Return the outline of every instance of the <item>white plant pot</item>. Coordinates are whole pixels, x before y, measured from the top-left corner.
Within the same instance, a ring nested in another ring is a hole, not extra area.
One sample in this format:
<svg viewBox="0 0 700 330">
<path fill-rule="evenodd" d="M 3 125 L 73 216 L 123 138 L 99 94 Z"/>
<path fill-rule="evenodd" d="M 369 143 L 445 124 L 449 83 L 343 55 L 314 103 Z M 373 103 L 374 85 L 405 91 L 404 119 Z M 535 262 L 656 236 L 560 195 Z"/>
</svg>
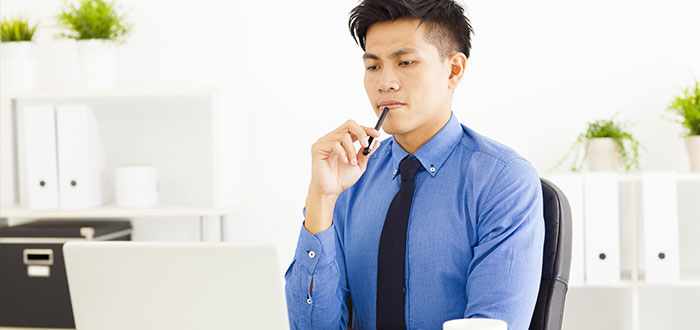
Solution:
<svg viewBox="0 0 700 330">
<path fill-rule="evenodd" d="M 689 136 L 685 138 L 685 142 L 689 157 L 690 161 L 691 168 L 691 172 L 700 172 L 700 135 L 693 136 Z"/>
<path fill-rule="evenodd" d="M 115 52 L 116 50 L 114 42 L 100 39 L 77 40 L 79 71 L 79 83 L 82 88 L 88 90 L 108 90 L 113 88 L 114 84 L 115 58 Z"/>
<path fill-rule="evenodd" d="M 594 172 L 613 171 L 617 171 L 619 162 L 619 154 L 617 146 L 614 139 L 610 138 L 594 138 L 589 140 L 587 152 L 588 170 Z"/>
<path fill-rule="evenodd" d="M 3 89 L 13 92 L 23 92 L 35 90 L 37 83 L 37 66 L 35 58 L 35 45 L 29 41 L 18 41 L 14 42 L 5 42 L 1 43 L 2 49 L 2 61 Z"/>
</svg>

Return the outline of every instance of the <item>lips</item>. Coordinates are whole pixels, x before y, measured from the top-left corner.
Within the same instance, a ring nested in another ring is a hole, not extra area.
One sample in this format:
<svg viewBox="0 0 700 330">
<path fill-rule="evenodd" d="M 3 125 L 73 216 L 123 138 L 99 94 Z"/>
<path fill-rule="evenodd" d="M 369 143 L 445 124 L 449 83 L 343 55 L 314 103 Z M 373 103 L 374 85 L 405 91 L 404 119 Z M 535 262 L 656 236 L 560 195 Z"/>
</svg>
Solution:
<svg viewBox="0 0 700 330">
<path fill-rule="evenodd" d="M 393 100 L 389 100 L 387 101 L 383 101 L 379 103 L 379 108 L 382 109 L 385 107 L 387 107 L 391 110 L 398 108 L 405 105 L 405 104 L 398 101 Z"/>
</svg>

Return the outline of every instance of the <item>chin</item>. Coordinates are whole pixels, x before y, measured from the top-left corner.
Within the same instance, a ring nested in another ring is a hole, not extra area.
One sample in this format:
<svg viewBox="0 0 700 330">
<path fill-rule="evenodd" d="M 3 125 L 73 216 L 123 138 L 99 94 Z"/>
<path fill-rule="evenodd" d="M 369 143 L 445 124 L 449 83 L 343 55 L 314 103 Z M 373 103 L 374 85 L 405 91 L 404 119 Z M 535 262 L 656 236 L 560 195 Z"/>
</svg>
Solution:
<svg viewBox="0 0 700 330">
<path fill-rule="evenodd" d="M 385 124 L 382 126 L 382 130 L 386 133 L 392 135 L 400 135 L 405 133 L 410 130 L 405 127 L 398 126 L 400 127 L 398 127 L 392 124 L 383 123 Z"/>
</svg>

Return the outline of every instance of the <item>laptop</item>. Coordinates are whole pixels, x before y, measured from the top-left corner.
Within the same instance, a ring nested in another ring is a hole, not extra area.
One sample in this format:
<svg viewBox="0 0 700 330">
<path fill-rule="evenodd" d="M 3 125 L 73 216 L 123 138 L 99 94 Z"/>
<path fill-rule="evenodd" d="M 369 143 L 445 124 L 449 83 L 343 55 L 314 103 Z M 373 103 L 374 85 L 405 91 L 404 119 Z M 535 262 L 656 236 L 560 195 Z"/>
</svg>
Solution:
<svg viewBox="0 0 700 330">
<path fill-rule="evenodd" d="M 70 241 L 63 246 L 68 282 L 75 322 L 76 330 L 149 330 L 204 329 L 208 330 L 227 329 L 289 329 L 283 286 L 283 278 L 279 270 L 275 249 L 271 247 L 257 247 L 234 245 L 226 243 L 179 243 Z"/>
</svg>

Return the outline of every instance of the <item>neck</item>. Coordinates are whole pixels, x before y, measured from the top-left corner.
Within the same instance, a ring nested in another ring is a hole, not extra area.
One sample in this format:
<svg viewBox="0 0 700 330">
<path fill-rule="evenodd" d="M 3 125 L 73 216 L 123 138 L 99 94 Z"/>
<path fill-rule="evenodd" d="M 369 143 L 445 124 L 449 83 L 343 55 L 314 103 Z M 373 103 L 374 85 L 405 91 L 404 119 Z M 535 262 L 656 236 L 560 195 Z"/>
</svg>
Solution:
<svg viewBox="0 0 700 330">
<path fill-rule="evenodd" d="M 451 116 L 451 111 L 445 111 L 437 115 L 430 121 L 412 131 L 402 134 L 395 134 L 394 137 L 401 147 L 410 154 L 413 154 L 443 128 L 449 120 Z"/>
</svg>

